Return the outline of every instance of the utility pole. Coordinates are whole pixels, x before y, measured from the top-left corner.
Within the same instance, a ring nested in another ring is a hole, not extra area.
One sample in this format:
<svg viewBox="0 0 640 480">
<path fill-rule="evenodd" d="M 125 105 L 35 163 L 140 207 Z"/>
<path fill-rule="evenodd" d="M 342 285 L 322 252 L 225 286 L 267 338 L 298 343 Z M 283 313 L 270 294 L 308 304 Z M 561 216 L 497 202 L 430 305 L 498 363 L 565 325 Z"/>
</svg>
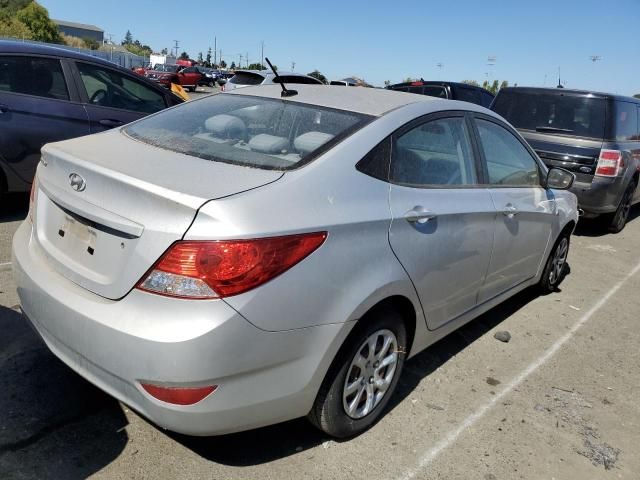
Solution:
<svg viewBox="0 0 640 480">
<path fill-rule="evenodd" d="M 214 36 L 214 65 L 217 65 L 217 37 Z"/>
<path fill-rule="evenodd" d="M 177 58 L 178 56 L 179 42 L 178 40 L 174 40 L 175 45 L 174 49 L 175 47 L 175 57 Z"/>
<path fill-rule="evenodd" d="M 246 52 L 246 63 L 248 69 L 249 66 L 249 61 L 248 52 Z"/>
<path fill-rule="evenodd" d="M 238 68 L 242 68 L 242 58 L 243 58 L 242 54 L 238 54 L 239 56 L 239 61 Z"/>
<path fill-rule="evenodd" d="M 297 62 L 293 61 L 291 63 L 291 71 L 293 72 L 295 68 L 296 63 Z"/>
<path fill-rule="evenodd" d="M 264 69 L 264 41 L 261 41 L 261 68 Z"/>
</svg>

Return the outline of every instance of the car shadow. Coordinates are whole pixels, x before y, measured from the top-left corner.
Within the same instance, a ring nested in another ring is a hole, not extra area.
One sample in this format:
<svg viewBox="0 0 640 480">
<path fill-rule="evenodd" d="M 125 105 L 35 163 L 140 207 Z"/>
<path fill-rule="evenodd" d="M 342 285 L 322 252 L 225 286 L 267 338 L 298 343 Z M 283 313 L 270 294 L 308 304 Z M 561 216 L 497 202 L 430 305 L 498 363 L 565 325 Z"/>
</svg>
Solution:
<svg viewBox="0 0 640 480">
<path fill-rule="evenodd" d="M 26 479 L 54 478 L 81 479 L 99 471 L 109 464 L 121 453 L 128 441 L 126 430 L 127 420 L 118 402 L 77 375 L 51 353 L 25 319 L 16 309 L 0 306 L 0 416 L 0 473 L 3 480 L 15 478 Z"/>
<path fill-rule="evenodd" d="M 28 215 L 29 201 L 29 193 L 21 193 L 19 194 L 15 193 L 13 194 L 8 194 L 0 197 L 0 223 L 5 222 L 9 222 L 23 220 Z"/>
<path fill-rule="evenodd" d="M 602 218 L 598 217 L 594 218 L 580 218 L 573 235 L 589 237 L 598 237 L 605 236 L 610 234 Z M 627 224 L 634 222 L 640 215 L 640 203 L 631 208 L 627 222 Z"/>
<path fill-rule="evenodd" d="M 304 419 L 297 419 L 291 421 L 250 431 L 214 437 L 194 437 L 168 432 L 169 436 L 202 457 L 210 461 L 231 466 L 249 466 L 262 464 L 303 452 L 319 445 L 328 440 L 334 440 L 316 429 Z M 398 383 L 397 390 L 387 406 L 387 414 L 411 394 L 422 380 L 485 334 L 540 295 L 533 287 L 521 292 L 445 337 L 408 361 Z"/>
</svg>

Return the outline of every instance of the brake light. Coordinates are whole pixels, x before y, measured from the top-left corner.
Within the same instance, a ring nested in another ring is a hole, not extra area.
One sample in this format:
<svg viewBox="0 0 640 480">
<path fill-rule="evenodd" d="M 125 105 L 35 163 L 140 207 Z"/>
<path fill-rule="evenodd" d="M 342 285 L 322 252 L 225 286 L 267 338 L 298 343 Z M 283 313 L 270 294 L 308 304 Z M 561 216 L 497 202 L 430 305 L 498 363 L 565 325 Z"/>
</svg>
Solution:
<svg viewBox="0 0 640 480">
<path fill-rule="evenodd" d="M 138 284 L 136 288 L 157 294 L 182 298 L 199 299 L 220 298 L 240 294 L 264 284 L 297 264 L 322 245 L 327 236 L 326 232 L 314 233 L 246 240 L 210 241 L 181 241 L 174 243 Z"/>
<path fill-rule="evenodd" d="M 624 166 L 622 151 L 602 149 L 600 153 L 595 174 L 596 176 L 615 177 Z"/>
<path fill-rule="evenodd" d="M 412 86 L 420 86 L 424 85 L 424 82 L 420 81 L 414 81 L 409 84 Z"/>
<path fill-rule="evenodd" d="M 202 400 L 217 389 L 217 385 L 201 387 L 165 387 L 157 385 L 147 384 L 142 383 L 141 385 L 145 391 L 155 398 L 164 402 L 179 405 L 192 405 Z"/>
</svg>

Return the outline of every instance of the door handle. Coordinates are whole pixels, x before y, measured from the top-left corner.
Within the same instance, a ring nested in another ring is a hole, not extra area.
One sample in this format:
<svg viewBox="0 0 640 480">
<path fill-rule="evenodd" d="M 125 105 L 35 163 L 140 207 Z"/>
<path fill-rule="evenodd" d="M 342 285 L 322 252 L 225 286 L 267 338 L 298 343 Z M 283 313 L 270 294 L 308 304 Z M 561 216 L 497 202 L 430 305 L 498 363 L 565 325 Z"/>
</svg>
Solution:
<svg viewBox="0 0 640 480">
<path fill-rule="evenodd" d="M 437 216 L 434 213 L 421 206 L 417 206 L 404 214 L 404 219 L 410 223 L 424 224 L 433 219 Z"/>
<path fill-rule="evenodd" d="M 7 105 L 1 104 L 0 105 L 0 114 L 1 114 L 5 113 L 9 111 L 9 107 Z"/>
<path fill-rule="evenodd" d="M 119 120 L 111 119 L 103 119 L 99 121 L 99 124 L 106 127 L 111 128 L 123 125 L 123 122 Z"/>
<path fill-rule="evenodd" d="M 509 218 L 513 218 L 518 212 L 517 208 L 511 204 L 507 204 L 503 210 L 503 214 Z"/>
</svg>

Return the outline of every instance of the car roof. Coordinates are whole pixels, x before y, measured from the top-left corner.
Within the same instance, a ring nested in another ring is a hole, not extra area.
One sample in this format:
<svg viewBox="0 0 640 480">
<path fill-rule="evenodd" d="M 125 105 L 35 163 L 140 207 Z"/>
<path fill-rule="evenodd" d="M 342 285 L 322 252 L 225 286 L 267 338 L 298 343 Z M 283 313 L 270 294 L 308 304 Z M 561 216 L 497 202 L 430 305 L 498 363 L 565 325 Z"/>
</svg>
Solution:
<svg viewBox="0 0 640 480">
<path fill-rule="evenodd" d="M 516 87 L 506 87 L 500 90 L 505 92 L 514 91 L 533 94 L 538 93 L 566 94 L 579 96 L 590 95 L 595 97 L 606 98 L 625 101 L 627 102 L 640 103 L 640 99 L 628 96 L 595 91 L 575 89 L 540 87 L 522 87 L 518 86 Z"/>
<path fill-rule="evenodd" d="M 0 40 L 0 52 L 5 53 L 30 54 L 37 55 L 44 55 L 68 58 L 72 59 L 89 61 L 106 65 L 106 66 L 122 68 L 118 65 L 98 57 L 61 47 L 57 47 L 35 43 L 6 40 Z"/>
<path fill-rule="evenodd" d="M 294 88 L 289 89 L 298 91 L 298 95 L 286 98 L 290 101 L 355 112 L 375 116 L 381 116 L 388 112 L 410 104 L 422 102 L 448 102 L 444 105 L 450 105 L 449 100 L 441 100 L 431 97 L 389 90 L 358 87 L 347 89 L 341 86 L 295 84 Z M 252 86 L 221 93 L 225 95 L 247 95 L 281 99 L 282 88 L 279 84 L 270 85 Z"/>
<path fill-rule="evenodd" d="M 398 87 L 420 86 L 427 85 L 452 86 L 464 87 L 469 88 L 481 90 L 492 95 L 492 93 L 485 89 L 479 86 L 460 82 L 445 81 L 439 80 L 435 81 L 425 80 L 419 80 L 408 82 L 404 82 L 390 85 L 386 88 L 391 89 Z"/>
</svg>

